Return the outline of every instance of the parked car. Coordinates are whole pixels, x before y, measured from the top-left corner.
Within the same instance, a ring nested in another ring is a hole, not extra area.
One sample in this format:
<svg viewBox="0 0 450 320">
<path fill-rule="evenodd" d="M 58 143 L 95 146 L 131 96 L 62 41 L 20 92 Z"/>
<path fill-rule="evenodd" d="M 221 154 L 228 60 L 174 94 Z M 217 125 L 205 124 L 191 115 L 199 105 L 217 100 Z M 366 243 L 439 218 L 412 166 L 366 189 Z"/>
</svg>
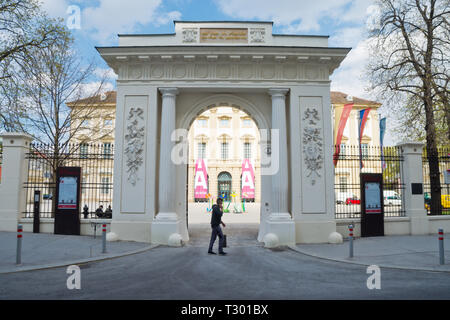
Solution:
<svg viewBox="0 0 450 320">
<path fill-rule="evenodd" d="M 402 202 L 400 195 L 395 191 L 391 190 L 384 190 L 383 193 L 384 201 L 384 205 L 387 206 L 401 206 Z"/>
<path fill-rule="evenodd" d="M 336 192 L 336 196 L 335 200 L 337 204 L 342 204 L 346 203 L 346 199 L 351 198 L 357 197 L 351 192 Z"/>
<path fill-rule="evenodd" d="M 360 199 L 358 199 L 355 195 L 354 197 L 348 198 L 347 198 L 345 202 L 347 204 L 345 205 L 356 204 L 360 204 Z"/>
</svg>

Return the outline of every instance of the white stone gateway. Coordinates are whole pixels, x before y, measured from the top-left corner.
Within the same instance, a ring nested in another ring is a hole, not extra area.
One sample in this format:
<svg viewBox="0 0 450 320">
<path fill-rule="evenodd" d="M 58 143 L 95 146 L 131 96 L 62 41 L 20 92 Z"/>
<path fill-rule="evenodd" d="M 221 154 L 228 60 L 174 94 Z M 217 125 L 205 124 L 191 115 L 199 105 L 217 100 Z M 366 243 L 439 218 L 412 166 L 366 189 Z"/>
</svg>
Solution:
<svg viewBox="0 0 450 320">
<path fill-rule="evenodd" d="M 174 34 L 152 35 L 119 35 L 119 46 L 97 48 L 103 58 L 118 75 L 117 90 L 115 166 L 114 187 L 114 214 L 110 229 L 121 239 L 175 245 L 189 240 L 186 224 L 186 162 L 173 159 L 187 157 L 186 138 L 174 129 L 188 130 L 195 117 L 213 105 L 223 103 L 242 109 L 252 117 L 262 132 L 261 154 L 262 158 L 261 173 L 261 214 L 258 241 L 268 241 L 272 247 L 275 238 L 278 245 L 292 245 L 296 243 L 326 243 L 336 230 L 334 215 L 334 176 L 332 156 L 332 140 L 330 92 L 330 76 L 349 52 L 349 48 L 329 48 L 327 36 L 272 35 L 273 22 L 190 22 L 176 21 Z"/>
</svg>

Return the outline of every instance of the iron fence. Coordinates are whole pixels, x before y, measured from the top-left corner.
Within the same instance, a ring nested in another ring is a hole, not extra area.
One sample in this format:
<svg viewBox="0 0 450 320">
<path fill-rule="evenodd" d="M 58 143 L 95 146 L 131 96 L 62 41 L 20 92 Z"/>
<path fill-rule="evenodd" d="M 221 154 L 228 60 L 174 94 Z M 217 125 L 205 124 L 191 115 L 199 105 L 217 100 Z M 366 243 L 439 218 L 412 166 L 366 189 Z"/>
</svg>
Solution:
<svg viewBox="0 0 450 320">
<path fill-rule="evenodd" d="M 361 150 L 358 146 L 341 145 L 339 148 L 339 155 L 334 157 L 334 161 L 337 161 L 335 168 L 335 219 L 356 218 L 361 218 L 361 209 L 360 202 L 361 198 L 360 181 L 360 173 L 383 173 L 384 214 L 385 217 L 400 217 L 405 215 L 403 195 L 404 185 L 402 179 L 403 172 L 402 171 L 403 156 L 399 147 L 389 147 L 369 146 L 365 145 Z M 337 155 L 338 146 L 335 146 L 335 155 Z"/>
<path fill-rule="evenodd" d="M 441 199 L 441 214 L 450 215 L 450 184 L 446 184 L 445 177 L 446 171 L 450 169 L 450 147 L 442 147 L 438 149 L 438 155 L 440 183 Z M 423 174 L 423 186 L 425 207 L 427 210 L 428 215 L 436 215 L 440 212 L 431 212 L 431 189 L 430 174 L 429 163 L 425 147 L 422 154 Z"/>
<path fill-rule="evenodd" d="M 58 166 L 81 167 L 81 184 L 80 211 L 86 204 L 88 207 L 88 218 L 96 218 L 95 212 L 98 207 L 103 204 L 103 211 L 110 205 L 112 206 L 113 189 L 113 170 L 114 164 L 113 153 L 114 155 L 113 145 L 109 143 L 101 144 L 71 144 L 60 148 L 56 152 L 54 147 L 50 145 L 38 144 L 32 144 L 27 155 L 28 163 L 28 175 L 27 180 L 24 185 L 26 189 L 26 208 L 23 217 L 28 218 L 33 218 L 34 194 L 35 190 L 41 190 L 40 215 L 41 218 L 54 218 L 54 199 L 56 183 L 56 170 Z M 80 216 L 84 219 L 84 214 Z"/>
</svg>

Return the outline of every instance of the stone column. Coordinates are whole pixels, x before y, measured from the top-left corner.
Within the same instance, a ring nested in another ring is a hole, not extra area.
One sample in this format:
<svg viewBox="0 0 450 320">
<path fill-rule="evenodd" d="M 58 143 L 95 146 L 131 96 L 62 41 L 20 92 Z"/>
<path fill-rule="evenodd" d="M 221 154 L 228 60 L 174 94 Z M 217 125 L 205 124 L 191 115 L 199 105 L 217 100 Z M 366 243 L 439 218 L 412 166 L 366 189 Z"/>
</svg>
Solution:
<svg viewBox="0 0 450 320">
<path fill-rule="evenodd" d="M 171 158 L 171 155 L 175 142 L 170 139 L 175 129 L 175 119 L 176 115 L 175 111 L 176 103 L 176 96 L 179 91 L 175 88 L 161 88 L 162 98 L 161 132 L 160 151 L 160 155 L 159 190 L 159 212 L 157 218 L 159 220 L 177 220 L 175 205 L 176 202 L 173 198 L 175 191 L 176 178 L 175 165 Z"/>
<path fill-rule="evenodd" d="M 422 156 L 423 144 L 418 142 L 402 142 L 397 146 L 401 147 L 403 158 L 404 156 L 403 169 L 403 174 L 402 178 L 405 188 L 402 195 L 406 216 L 410 216 L 410 229 L 411 235 L 423 235 L 429 233 L 429 222 L 426 210 L 424 207 L 424 194 L 412 194 L 412 183 L 418 183 L 423 184 Z"/>
<path fill-rule="evenodd" d="M 26 203 L 26 190 L 24 187 L 28 173 L 28 161 L 25 154 L 29 151 L 32 137 L 26 134 L 18 133 L 6 133 L 1 135 L 3 142 L 3 158 L 0 188 L 0 231 L 10 231 L 15 232 L 17 229 L 17 225 L 21 215 L 25 211 Z"/>
<path fill-rule="evenodd" d="M 295 224 L 288 210 L 289 187 L 288 164 L 287 130 L 286 111 L 286 94 L 289 89 L 270 89 L 269 92 L 272 98 L 272 129 L 278 131 L 278 136 L 272 131 L 271 138 L 271 152 L 272 161 L 278 161 L 278 171 L 272 175 L 272 195 L 271 212 L 265 223 L 263 240 L 266 247 L 274 247 L 280 245 L 295 245 Z"/>
<path fill-rule="evenodd" d="M 279 136 L 278 134 L 279 140 L 277 141 L 271 140 L 272 146 L 272 159 L 277 158 L 278 156 L 279 167 L 278 172 L 272 176 L 272 212 L 270 216 L 270 220 L 280 220 L 292 219 L 288 211 L 288 185 L 289 181 L 288 172 L 287 145 L 287 135 L 286 130 L 287 126 L 286 115 L 286 94 L 289 89 L 270 89 L 269 92 L 272 98 L 272 130 L 278 130 Z M 274 148 L 274 144 L 278 144 L 278 148 Z M 278 150 L 278 155 L 274 154 Z"/>
</svg>

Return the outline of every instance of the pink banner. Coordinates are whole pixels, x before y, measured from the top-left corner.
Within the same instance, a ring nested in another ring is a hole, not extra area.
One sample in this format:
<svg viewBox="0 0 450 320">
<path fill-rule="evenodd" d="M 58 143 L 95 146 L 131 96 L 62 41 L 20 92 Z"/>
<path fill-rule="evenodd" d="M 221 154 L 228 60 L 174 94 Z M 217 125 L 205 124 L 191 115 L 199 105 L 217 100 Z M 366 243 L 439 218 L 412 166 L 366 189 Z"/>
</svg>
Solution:
<svg viewBox="0 0 450 320">
<path fill-rule="evenodd" d="M 198 159 L 196 162 L 195 168 L 194 189 L 194 197 L 202 199 L 205 198 L 208 192 L 207 170 L 205 164 L 204 159 Z"/>
<path fill-rule="evenodd" d="M 249 159 L 244 159 L 242 166 L 242 198 L 251 199 L 255 198 L 255 179 L 254 170 L 252 165 Z"/>
<path fill-rule="evenodd" d="M 352 103 L 350 104 L 345 104 L 344 107 L 340 120 L 337 133 L 335 145 L 335 153 L 333 157 L 333 161 L 335 166 L 337 165 L 338 160 L 340 151 L 340 147 L 341 141 L 346 124 L 348 118 L 352 109 L 354 104 Z"/>
</svg>

